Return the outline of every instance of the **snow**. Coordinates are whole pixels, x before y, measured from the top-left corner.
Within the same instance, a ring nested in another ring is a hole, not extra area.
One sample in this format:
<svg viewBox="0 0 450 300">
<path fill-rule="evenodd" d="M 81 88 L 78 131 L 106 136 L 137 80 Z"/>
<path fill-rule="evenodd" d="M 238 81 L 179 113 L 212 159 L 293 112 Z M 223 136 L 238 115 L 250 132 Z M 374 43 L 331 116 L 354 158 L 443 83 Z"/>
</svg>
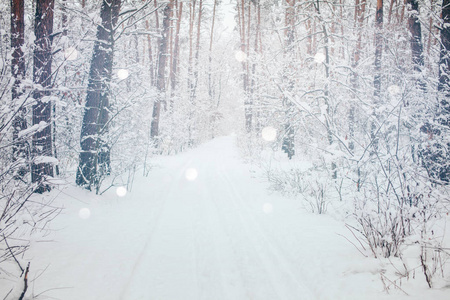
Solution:
<svg viewBox="0 0 450 300">
<path fill-rule="evenodd" d="M 92 299 L 165 299 L 258 299 L 431 299 L 448 299 L 448 292 L 437 290 L 418 289 L 412 297 L 403 296 L 401 291 L 392 289 L 389 295 L 385 293 L 379 274 L 386 268 L 379 260 L 364 257 L 343 236 L 350 237 L 344 223 L 326 215 L 315 215 L 304 211 L 298 201 L 267 192 L 267 184 L 254 176 L 240 159 L 233 137 L 220 137 L 195 149 L 175 156 L 159 157 L 148 177 L 136 177 L 132 191 L 122 196 L 111 188 L 102 197 L 70 185 L 61 191 L 53 190 L 47 197 L 54 197 L 66 210 L 51 223 L 55 230 L 47 238 L 48 242 L 34 242 L 23 261 L 31 261 L 29 297 L 40 294 L 39 299 L 87 300 Z M 0 286 L 0 294 L 4 295 L 12 288 L 3 282 Z M 187 177 L 188 170 L 195 170 L 197 175 L 193 181 Z"/>
<path fill-rule="evenodd" d="M 36 156 L 33 160 L 35 164 L 41 164 L 45 163 L 52 164 L 56 165 L 59 164 L 58 158 L 57 160 L 56 158 L 49 156 Z"/>
<path fill-rule="evenodd" d="M 36 124 L 26 129 L 22 130 L 18 133 L 18 137 L 23 137 L 31 135 L 41 131 L 47 127 L 49 125 L 44 121 L 40 121 L 39 124 Z"/>
</svg>

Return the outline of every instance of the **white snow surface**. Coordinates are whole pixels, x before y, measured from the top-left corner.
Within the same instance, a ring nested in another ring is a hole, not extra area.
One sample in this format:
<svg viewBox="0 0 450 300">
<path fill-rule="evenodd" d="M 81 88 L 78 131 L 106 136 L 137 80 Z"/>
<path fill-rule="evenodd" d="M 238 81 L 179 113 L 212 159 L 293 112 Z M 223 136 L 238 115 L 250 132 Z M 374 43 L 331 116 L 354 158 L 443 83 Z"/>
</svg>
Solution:
<svg viewBox="0 0 450 300">
<path fill-rule="evenodd" d="M 282 300 L 303 299 L 447 299 L 443 291 L 417 287 L 412 296 L 406 297 L 398 290 L 392 290 L 389 295 L 384 292 L 379 273 L 382 268 L 378 260 L 364 257 L 341 235 L 350 235 L 343 223 L 325 215 L 315 215 L 303 210 L 297 201 L 269 193 L 266 183 L 249 171 L 249 166 L 242 163 L 232 137 L 221 137 L 183 154 L 157 158 L 156 167 L 151 170 L 148 177 L 136 178 L 132 190 L 120 198 L 112 188 L 101 196 L 73 187 L 49 193 L 67 208 L 51 224 L 56 230 L 47 238 L 48 242 L 34 242 L 23 261 L 31 261 L 29 297 L 40 294 L 39 299 L 87 300 L 92 299 L 159 299 L 163 300 L 228 299 Z M 185 172 L 194 169 L 198 172 L 195 179 L 186 179 Z M 10 290 L 6 285 L 0 284 L 0 292 Z"/>
</svg>

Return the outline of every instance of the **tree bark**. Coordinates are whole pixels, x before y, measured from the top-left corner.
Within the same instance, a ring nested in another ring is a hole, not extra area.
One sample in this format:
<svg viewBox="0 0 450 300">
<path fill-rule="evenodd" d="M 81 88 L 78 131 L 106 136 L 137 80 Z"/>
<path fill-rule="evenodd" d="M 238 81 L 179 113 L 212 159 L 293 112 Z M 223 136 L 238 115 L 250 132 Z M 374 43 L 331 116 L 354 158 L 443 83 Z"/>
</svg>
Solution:
<svg viewBox="0 0 450 300">
<path fill-rule="evenodd" d="M 47 176 L 53 177 L 53 164 L 45 162 L 41 163 L 39 157 L 47 157 L 52 156 L 52 142 L 51 117 L 52 105 L 48 98 L 50 94 L 51 83 L 52 45 L 54 0 L 44 0 L 36 2 L 35 24 L 34 28 L 35 38 L 35 48 L 33 58 L 33 82 L 42 87 L 35 90 L 33 96 L 36 102 L 33 106 L 33 125 L 39 125 L 44 128 L 34 134 L 32 140 L 33 161 L 32 166 L 32 182 L 39 184 L 36 192 L 41 193 L 47 190 L 50 190 L 50 186 L 44 182 Z"/>
<path fill-rule="evenodd" d="M 252 107 L 251 100 L 249 94 L 249 90 L 248 61 L 247 63 L 249 45 L 248 44 L 248 37 L 250 33 L 250 27 L 249 25 L 246 31 L 246 25 L 245 4 L 244 6 L 245 0 L 237 1 L 238 18 L 240 38 L 240 46 L 242 55 L 246 54 L 247 58 L 243 58 L 241 62 L 243 71 L 242 75 L 244 95 L 245 99 L 244 102 L 245 120 L 245 124 L 246 130 L 249 134 L 252 130 Z M 250 10 L 248 18 L 250 20 Z"/>
<path fill-rule="evenodd" d="M 217 0 L 214 0 L 213 9 L 212 22 L 211 26 L 210 39 L 209 52 L 208 81 L 208 91 L 210 99 L 212 105 L 214 98 L 214 88 L 212 80 L 212 50 L 214 33 L 214 29 L 216 12 Z"/>
<path fill-rule="evenodd" d="M 439 65 L 439 83 L 438 88 L 442 95 L 440 101 L 440 106 L 438 118 L 438 123 L 442 126 L 442 130 L 436 130 L 434 131 L 443 137 L 447 135 L 450 129 L 450 77 L 449 79 L 450 71 L 450 0 L 443 0 L 442 7 L 442 14 L 443 24 L 440 35 L 441 41 L 441 45 Z M 436 177 L 438 177 L 442 183 L 448 184 L 450 181 L 450 166 L 449 162 L 450 158 L 448 151 L 443 151 L 444 148 L 450 149 L 450 142 L 446 142 L 444 137 L 443 145 L 436 145 L 437 152 L 432 159 L 436 162 L 437 168 Z"/>
<path fill-rule="evenodd" d="M 190 14 L 189 19 L 190 17 L 189 28 L 189 50 L 188 71 L 188 85 L 189 99 L 192 103 L 193 99 L 193 91 L 194 87 L 193 78 L 193 48 L 194 34 L 193 36 L 195 19 L 196 0 L 194 0 L 190 2 Z"/>
<path fill-rule="evenodd" d="M 179 65 L 178 66 L 179 58 L 179 41 L 180 35 L 181 21 L 183 5 L 183 1 L 178 4 L 177 18 L 175 36 L 173 55 L 172 60 L 171 81 L 171 88 L 172 92 L 174 92 L 176 88 L 177 80 Z"/>
<path fill-rule="evenodd" d="M 81 135 L 81 148 L 76 183 L 90 190 L 92 186 L 99 187 L 100 180 L 110 172 L 110 147 L 105 139 L 105 135 L 108 131 L 110 87 L 112 72 L 114 48 L 114 28 L 117 23 L 121 4 L 121 0 L 103 0 L 100 13 L 101 19 L 101 24 L 97 28 L 97 39 L 94 44 L 93 56 L 91 62 L 85 109 L 82 126 Z"/>
<path fill-rule="evenodd" d="M 17 106 L 17 113 L 13 122 L 13 159 L 15 160 L 26 157 L 25 142 L 18 137 L 19 132 L 27 128 L 26 115 L 26 108 L 21 102 L 20 98 L 23 93 L 21 86 L 21 82 L 25 77 L 25 63 L 24 54 L 22 50 L 24 43 L 24 0 L 11 0 L 11 49 L 12 53 L 11 68 L 11 73 L 14 80 L 11 91 L 13 104 L 16 109 Z"/>
<path fill-rule="evenodd" d="M 197 25 L 197 32 L 196 36 L 197 36 L 196 42 L 195 53 L 195 63 L 191 93 L 192 100 L 196 99 L 196 92 L 198 84 L 198 68 L 199 56 L 200 48 L 201 28 L 202 16 L 203 4 L 203 0 L 199 0 L 198 22 Z"/>
<path fill-rule="evenodd" d="M 158 94 L 157 98 L 154 103 L 153 110 L 151 126 L 151 138 L 156 140 L 159 135 L 159 126 L 161 107 L 161 102 L 163 101 L 165 90 L 166 92 L 165 83 L 165 72 L 167 61 L 168 39 L 170 27 L 170 17 L 173 4 L 173 0 L 171 0 L 164 9 L 163 16 L 163 24 L 162 37 L 160 40 L 158 65 L 156 82 L 157 86 Z"/>
<path fill-rule="evenodd" d="M 356 70 L 359 64 L 360 58 L 360 54 L 362 50 L 362 30 L 365 14 L 366 0 L 355 0 L 355 13 L 354 17 L 355 25 L 355 29 L 357 33 L 357 40 L 353 55 L 352 67 L 354 70 L 351 76 L 351 82 L 352 88 L 356 91 L 358 88 L 358 78 Z M 349 149 L 354 151 L 355 116 L 355 112 L 356 108 L 353 102 L 350 104 L 349 115 Z"/>
<path fill-rule="evenodd" d="M 439 71 L 439 83 L 438 87 L 439 91 L 444 92 L 445 98 L 440 102 L 446 113 L 447 120 L 445 122 L 446 126 L 450 126 L 448 118 L 450 114 L 450 85 L 449 87 L 450 79 L 450 51 L 450 0 L 443 0 L 442 7 L 442 16 L 443 24 L 440 35 L 441 41 L 440 58 L 439 62 L 440 66 Z"/>
<path fill-rule="evenodd" d="M 383 39 L 382 35 L 383 25 L 383 0 L 377 0 L 376 17 L 376 22 L 375 45 L 375 61 L 374 66 L 375 64 L 374 87 L 375 91 L 374 92 L 375 102 L 380 102 L 381 86 L 381 65 L 383 46 Z"/>
<path fill-rule="evenodd" d="M 286 71 L 288 74 L 291 73 L 294 68 L 292 61 L 293 56 L 292 54 L 294 46 L 295 38 L 295 0 L 286 0 L 285 21 L 285 56 L 289 60 L 289 64 Z M 294 137 L 295 132 L 290 120 L 292 115 L 292 104 L 289 99 L 285 98 L 284 100 L 285 112 L 285 120 L 284 129 L 285 129 L 282 146 L 282 150 L 287 154 L 290 160 L 295 154 Z M 289 93 L 293 92 L 294 87 L 294 83 L 292 77 L 291 79 L 289 74 L 285 79 L 287 82 L 287 89 Z"/>
<path fill-rule="evenodd" d="M 414 67 L 414 71 L 420 72 L 424 64 L 423 49 L 422 39 L 421 32 L 421 25 L 418 18 L 419 11 L 418 4 L 418 0 L 407 0 L 408 8 L 409 6 L 408 28 L 411 34 L 410 42 L 412 54 L 412 60 Z"/>
</svg>

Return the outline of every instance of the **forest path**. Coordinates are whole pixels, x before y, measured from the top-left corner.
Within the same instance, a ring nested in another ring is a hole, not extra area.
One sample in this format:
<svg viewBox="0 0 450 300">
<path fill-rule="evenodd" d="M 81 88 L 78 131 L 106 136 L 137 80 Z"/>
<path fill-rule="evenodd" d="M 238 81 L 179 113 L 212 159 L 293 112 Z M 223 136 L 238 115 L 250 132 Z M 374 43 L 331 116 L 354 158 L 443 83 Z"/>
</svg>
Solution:
<svg viewBox="0 0 450 300">
<path fill-rule="evenodd" d="M 130 193 L 120 199 L 111 188 L 101 197 L 75 187 L 65 190 L 66 198 L 61 197 L 67 210 L 53 224 L 61 229 L 50 236 L 56 243 L 37 243 L 29 253 L 34 271 L 33 291 L 55 299 L 189 300 L 252 299 L 256 300 L 361 299 L 383 299 L 382 286 L 377 273 L 378 263 L 364 257 L 339 234 L 349 234 L 344 225 L 328 216 L 319 216 L 303 211 L 299 200 L 291 200 L 268 192 L 267 185 L 257 178 L 241 160 L 233 137 L 220 137 L 182 154 L 156 158 L 156 164 L 147 177 L 137 177 Z M 91 212 L 88 216 L 79 213 L 87 209 Z"/>
<path fill-rule="evenodd" d="M 126 284 L 121 292 L 121 299 L 281 299 L 337 299 L 343 274 L 350 269 L 340 269 L 336 258 L 358 255 L 353 246 L 336 234 L 337 230 L 345 231 L 343 226 L 326 217 L 321 217 L 308 214 L 299 208 L 300 204 L 269 194 L 266 185 L 258 181 L 249 170 L 249 166 L 242 163 L 233 137 L 221 137 L 180 155 L 163 158 L 160 166 L 145 180 L 147 184 L 137 183 L 133 194 L 152 196 L 147 186 L 161 181 L 166 183 L 167 192 L 161 195 L 160 203 L 148 231 L 141 251 L 134 259 L 134 264 Z M 356 294 L 360 296 L 358 283 L 344 282 L 352 287 Z M 328 289 L 323 289 L 325 282 Z"/>
<path fill-rule="evenodd" d="M 162 207 L 144 246 L 137 258 L 128 283 L 122 293 L 122 299 L 299 299 L 299 294 L 306 299 L 315 298 L 299 271 L 284 255 L 282 247 L 266 233 L 261 223 L 270 216 L 262 211 L 265 203 L 255 199 L 266 193 L 263 187 L 257 190 L 253 187 L 256 181 L 244 172 L 234 148 L 232 137 L 218 139 L 189 152 L 170 162 L 166 162 L 167 173 L 163 175 L 170 178 L 170 187 L 164 198 Z"/>
</svg>

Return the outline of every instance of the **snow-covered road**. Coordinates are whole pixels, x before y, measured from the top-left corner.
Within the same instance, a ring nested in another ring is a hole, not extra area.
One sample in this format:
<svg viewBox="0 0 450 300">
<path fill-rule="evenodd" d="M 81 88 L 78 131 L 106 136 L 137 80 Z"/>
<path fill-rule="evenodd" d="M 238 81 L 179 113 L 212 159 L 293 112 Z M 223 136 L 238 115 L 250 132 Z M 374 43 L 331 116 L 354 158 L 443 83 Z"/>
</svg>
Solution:
<svg viewBox="0 0 450 300">
<path fill-rule="evenodd" d="M 28 254 L 28 259 L 32 259 L 32 292 L 36 295 L 42 293 L 39 299 L 87 300 L 92 299 L 158 299 L 162 300 L 231 299 L 281 300 L 300 299 L 380 299 L 385 297 L 378 272 L 381 266 L 375 260 L 364 257 L 339 234 L 349 235 L 343 224 L 327 216 L 318 216 L 303 211 L 299 202 L 270 194 L 262 180 L 254 177 L 247 166 L 241 162 L 232 137 L 221 137 L 180 155 L 160 158 L 157 165 L 147 177 L 136 178 L 131 193 L 120 199 L 112 190 L 102 197 L 74 188 L 67 189 L 60 195 L 68 209 L 54 223 L 59 230 L 51 235 L 53 242 L 37 243 Z M 79 215 L 80 210 L 90 211 L 89 217 L 85 214 Z M 386 299 L 400 299 L 397 292 L 395 296 Z"/>
<path fill-rule="evenodd" d="M 282 247 L 266 232 L 261 223 L 270 216 L 264 213 L 264 202 L 256 201 L 261 205 L 253 206 L 255 199 L 264 195 L 260 191 L 250 188 L 254 181 L 237 166 L 237 154 L 230 150 L 230 138 L 215 141 L 185 155 L 180 164 L 172 169 L 165 175 L 173 177 L 154 226 L 149 230 L 144 247 L 137 258 L 128 282 L 121 294 L 121 299 L 298 299 L 300 294 L 306 299 L 314 299 L 314 293 L 310 290 L 300 274 L 285 256 Z"/>
</svg>

